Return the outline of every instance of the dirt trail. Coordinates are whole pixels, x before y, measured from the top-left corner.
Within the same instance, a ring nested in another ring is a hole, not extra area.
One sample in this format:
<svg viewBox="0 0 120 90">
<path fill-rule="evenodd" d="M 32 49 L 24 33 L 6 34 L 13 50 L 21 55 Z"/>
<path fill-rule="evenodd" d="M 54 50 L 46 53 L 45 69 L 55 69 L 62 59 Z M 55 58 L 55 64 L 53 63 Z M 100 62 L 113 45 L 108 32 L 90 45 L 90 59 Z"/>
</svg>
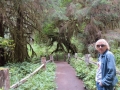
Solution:
<svg viewBox="0 0 120 90">
<path fill-rule="evenodd" d="M 66 62 L 55 62 L 57 67 L 56 72 L 56 79 L 57 89 L 55 90 L 85 90 L 84 87 L 83 82 L 79 79 L 76 77 L 76 73 L 72 66 L 71 66 Z"/>
</svg>

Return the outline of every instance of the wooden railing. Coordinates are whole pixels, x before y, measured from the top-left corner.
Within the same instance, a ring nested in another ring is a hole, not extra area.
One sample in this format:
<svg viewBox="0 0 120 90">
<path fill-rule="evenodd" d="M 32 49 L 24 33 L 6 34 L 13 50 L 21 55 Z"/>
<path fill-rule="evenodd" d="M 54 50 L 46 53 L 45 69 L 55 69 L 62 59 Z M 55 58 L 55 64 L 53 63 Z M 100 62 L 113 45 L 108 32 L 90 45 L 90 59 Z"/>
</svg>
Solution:
<svg viewBox="0 0 120 90">
<path fill-rule="evenodd" d="M 97 65 L 97 62 L 94 61 L 89 58 L 91 58 L 90 54 L 86 54 L 85 56 L 85 60 L 84 60 L 86 63 L 87 64 L 91 63 L 92 64 Z M 118 70 L 116 70 L 116 72 L 120 77 L 120 71 Z M 82 60 L 84 59 L 78 58 L 81 60 Z"/>
<path fill-rule="evenodd" d="M 34 72 L 31 73 L 27 76 L 16 83 L 11 86 L 10 85 L 10 89 L 15 89 L 16 88 L 27 81 L 28 79 L 29 78 L 39 71 L 44 65 L 43 63 L 41 66 L 37 68 Z"/>
<path fill-rule="evenodd" d="M 26 82 L 30 77 L 37 73 L 40 69 L 44 69 L 45 71 L 46 67 L 46 64 L 50 62 L 53 62 L 53 58 L 50 58 L 50 60 L 46 60 L 46 57 L 42 57 L 41 60 L 41 64 L 38 68 L 28 75 L 19 81 L 14 84 L 10 86 L 9 73 L 9 69 L 8 68 L 6 69 L 0 69 L 0 88 L 4 88 L 2 89 L 5 90 L 14 89 L 18 87 L 22 84 Z M 4 81 L 3 83 L 1 82 Z M 1 75 L 2 75 L 2 76 L 1 77 Z"/>
<path fill-rule="evenodd" d="M 37 68 L 34 72 L 31 73 L 27 76 L 16 83 L 9 87 L 13 89 L 16 88 L 28 80 L 28 78 L 29 78 L 38 72 L 41 68 L 46 69 L 46 63 L 48 63 L 54 60 L 52 59 L 46 61 L 46 57 L 42 57 L 41 60 L 41 66 Z"/>
</svg>

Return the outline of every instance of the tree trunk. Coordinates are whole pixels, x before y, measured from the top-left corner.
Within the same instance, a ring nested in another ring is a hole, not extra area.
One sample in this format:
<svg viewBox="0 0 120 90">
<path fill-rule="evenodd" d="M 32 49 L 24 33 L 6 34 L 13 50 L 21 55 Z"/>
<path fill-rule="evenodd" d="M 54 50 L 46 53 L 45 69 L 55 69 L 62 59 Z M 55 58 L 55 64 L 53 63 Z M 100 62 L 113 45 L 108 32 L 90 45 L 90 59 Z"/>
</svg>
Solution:
<svg viewBox="0 0 120 90">
<path fill-rule="evenodd" d="M 9 77 L 9 71 L 6 67 L 6 69 L 4 68 L 0 68 L 0 88 L 2 88 L 4 90 L 9 90 L 10 86 Z"/>
<path fill-rule="evenodd" d="M 29 57 L 28 55 L 27 48 L 27 44 L 26 37 L 23 35 L 25 34 L 23 28 L 23 17 L 21 8 L 19 6 L 18 12 L 17 25 L 17 30 L 14 31 L 16 32 L 14 36 L 13 35 L 15 42 L 15 54 L 14 54 L 16 62 L 22 62 Z"/>
<path fill-rule="evenodd" d="M 0 48 L 0 66 L 1 66 L 5 65 L 6 61 L 5 63 L 4 53 L 4 49 L 2 48 Z M 3 22 L 3 17 L 1 13 L 0 15 L 0 37 L 4 37 Z"/>
</svg>

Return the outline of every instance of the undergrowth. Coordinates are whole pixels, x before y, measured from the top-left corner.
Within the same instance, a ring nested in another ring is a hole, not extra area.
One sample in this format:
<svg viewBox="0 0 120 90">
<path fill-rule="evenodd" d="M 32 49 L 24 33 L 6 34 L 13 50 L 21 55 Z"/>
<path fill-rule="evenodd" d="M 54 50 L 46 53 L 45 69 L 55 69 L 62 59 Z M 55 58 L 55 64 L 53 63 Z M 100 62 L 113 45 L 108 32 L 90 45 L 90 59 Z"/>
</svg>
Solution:
<svg viewBox="0 0 120 90">
<path fill-rule="evenodd" d="M 31 77 L 23 84 L 17 88 L 13 89 L 9 89 L 12 90 L 54 90 L 56 87 L 56 85 L 54 81 L 55 79 L 55 69 L 56 67 L 54 63 L 48 63 L 46 67 L 47 67 L 46 70 L 41 69 L 43 70 L 41 70 L 37 73 Z M 10 71 L 9 69 L 10 73 L 10 84 L 12 85 L 19 81 L 26 76 L 31 73 L 37 68 L 41 65 L 38 63 L 35 64 L 27 62 L 23 62 L 23 63 L 12 64 L 10 63 L 6 66 L 9 67 Z"/>
<path fill-rule="evenodd" d="M 96 73 L 97 65 L 89 64 L 88 66 L 85 62 L 83 58 L 83 60 L 79 59 L 75 60 L 77 59 L 72 58 L 70 62 L 71 66 L 73 66 L 73 67 L 76 71 L 77 75 L 76 75 L 78 78 L 83 80 L 85 87 L 87 90 L 96 90 L 96 84 L 95 77 Z M 116 86 L 116 90 L 120 90 L 120 81 Z M 119 80 L 120 80 L 120 76 L 117 75 L 118 79 Z"/>
</svg>

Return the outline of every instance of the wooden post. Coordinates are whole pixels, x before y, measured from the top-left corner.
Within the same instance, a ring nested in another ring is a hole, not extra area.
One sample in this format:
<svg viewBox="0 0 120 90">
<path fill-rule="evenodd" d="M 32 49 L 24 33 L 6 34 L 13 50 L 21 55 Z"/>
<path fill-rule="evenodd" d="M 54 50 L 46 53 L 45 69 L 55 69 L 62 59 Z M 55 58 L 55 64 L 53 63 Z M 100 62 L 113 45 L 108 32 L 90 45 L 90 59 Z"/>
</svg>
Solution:
<svg viewBox="0 0 120 90">
<path fill-rule="evenodd" d="M 58 61 L 58 54 L 54 55 L 56 56 L 55 60 Z"/>
<path fill-rule="evenodd" d="M 68 53 L 68 64 L 70 64 L 70 53 Z"/>
<path fill-rule="evenodd" d="M 85 54 L 85 61 L 88 66 L 89 64 L 89 60 L 91 55 L 89 54 Z"/>
<path fill-rule="evenodd" d="M 77 53 L 75 53 L 75 59 L 79 58 L 78 57 Z"/>
<path fill-rule="evenodd" d="M 64 53 L 64 61 L 66 61 L 67 57 L 67 55 L 68 54 Z"/>
<path fill-rule="evenodd" d="M 9 73 L 9 69 L 7 68 L 0 68 L 0 88 L 2 88 L 4 90 L 9 90 L 10 88 Z"/>
<path fill-rule="evenodd" d="M 50 56 L 50 59 L 53 63 L 54 61 L 54 59 L 52 53 Z"/>
<path fill-rule="evenodd" d="M 15 88 L 19 87 L 19 86 L 27 81 L 28 81 L 28 79 L 39 71 L 44 65 L 43 63 L 41 66 L 36 69 L 36 70 L 29 74 L 24 78 L 19 81 L 11 86 L 10 85 L 10 89 L 15 90 Z"/>
<path fill-rule="evenodd" d="M 41 57 L 41 64 L 44 64 L 43 68 L 46 69 L 46 57 Z"/>
</svg>

